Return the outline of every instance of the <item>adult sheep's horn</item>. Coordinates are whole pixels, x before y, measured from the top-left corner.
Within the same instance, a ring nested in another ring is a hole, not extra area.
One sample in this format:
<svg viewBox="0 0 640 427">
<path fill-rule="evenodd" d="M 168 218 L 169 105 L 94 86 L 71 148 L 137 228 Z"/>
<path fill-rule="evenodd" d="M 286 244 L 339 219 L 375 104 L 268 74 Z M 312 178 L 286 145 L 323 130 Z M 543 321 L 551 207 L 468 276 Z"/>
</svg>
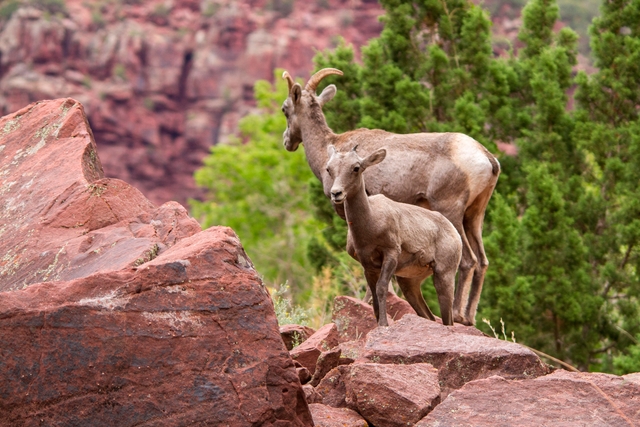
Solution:
<svg viewBox="0 0 640 427">
<path fill-rule="evenodd" d="M 282 78 L 287 80 L 289 91 L 290 93 L 291 89 L 295 83 L 295 82 L 291 75 L 286 71 L 284 71 L 282 75 Z"/>
<path fill-rule="evenodd" d="M 316 89 L 318 85 L 322 79 L 329 75 L 343 75 L 343 72 L 337 69 L 333 68 L 325 68 L 317 72 L 310 78 L 305 87 L 305 90 L 315 93 Z"/>
</svg>

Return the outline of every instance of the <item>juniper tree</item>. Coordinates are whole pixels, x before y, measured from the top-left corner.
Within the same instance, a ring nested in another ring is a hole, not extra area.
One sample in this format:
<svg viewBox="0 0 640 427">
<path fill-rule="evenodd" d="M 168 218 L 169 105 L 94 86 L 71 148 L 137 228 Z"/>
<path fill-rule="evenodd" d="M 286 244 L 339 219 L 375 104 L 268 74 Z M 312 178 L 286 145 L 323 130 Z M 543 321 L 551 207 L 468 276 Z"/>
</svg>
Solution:
<svg viewBox="0 0 640 427">
<path fill-rule="evenodd" d="M 575 137 L 587 160 L 583 176 L 587 184 L 580 198 L 580 228 L 589 244 L 588 260 L 592 268 L 592 274 L 599 285 L 597 294 L 606 302 L 603 308 L 604 318 L 598 326 L 602 335 L 606 337 L 600 347 L 592 349 L 592 357 L 603 355 L 601 368 L 609 370 L 612 359 L 621 373 L 640 370 L 639 348 L 640 324 L 638 309 L 640 253 L 640 191 L 638 187 L 640 180 L 640 121 L 638 111 L 640 100 L 640 0 L 615 0 L 602 3 L 600 17 L 596 18 L 590 28 L 592 56 L 598 71 L 589 77 L 583 71 L 577 78 L 578 86 Z M 624 353 L 617 359 L 619 351 Z"/>
</svg>

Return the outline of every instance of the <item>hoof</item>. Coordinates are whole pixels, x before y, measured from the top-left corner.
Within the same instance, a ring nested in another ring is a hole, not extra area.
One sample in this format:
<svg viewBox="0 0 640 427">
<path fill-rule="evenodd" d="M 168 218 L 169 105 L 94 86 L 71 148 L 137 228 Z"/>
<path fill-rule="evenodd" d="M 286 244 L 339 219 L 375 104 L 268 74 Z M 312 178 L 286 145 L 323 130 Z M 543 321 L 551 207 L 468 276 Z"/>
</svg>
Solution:
<svg viewBox="0 0 640 427">
<path fill-rule="evenodd" d="M 454 323 L 466 324 L 466 319 L 463 317 L 459 315 L 455 314 L 453 318 Z"/>
</svg>

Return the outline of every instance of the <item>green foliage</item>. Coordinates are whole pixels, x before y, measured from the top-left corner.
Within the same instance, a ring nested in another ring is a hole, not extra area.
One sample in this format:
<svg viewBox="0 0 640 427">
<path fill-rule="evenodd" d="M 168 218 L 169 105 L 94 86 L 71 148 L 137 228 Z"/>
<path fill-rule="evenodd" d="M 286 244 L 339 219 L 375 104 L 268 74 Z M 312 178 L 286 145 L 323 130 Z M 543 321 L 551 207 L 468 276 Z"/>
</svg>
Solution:
<svg viewBox="0 0 640 427">
<path fill-rule="evenodd" d="M 9 19 L 13 13 L 23 6 L 30 6 L 41 10 L 45 13 L 45 17 L 57 16 L 65 16 L 69 14 L 64 0 L 9 0 L 7 1 L 0 2 L 0 21 Z"/>
<path fill-rule="evenodd" d="M 288 285 L 285 283 L 272 293 L 272 299 L 277 320 L 279 325 L 293 324 L 304 325 L 308 325 L 309 315 L 308 311 L 300 306 L 293 304 L 291 298 L 287 295 L 288 289 Z"/>
<path fill-rule="evenodd" d="M 0 20 L 7 20 L 11 17 L 14 12 L 20 8 L 21 2 L 18 0 L 8 0 L 10 1 L 3 2 L 0 6 Z"/>
<path fill-rule="evenodd" d="M 60 14 L 63 15 L 67 15 L 68 11 L 64 0 L 28 0 L 28 4 L 32 6 L 42 10 L 51 15 L 56 15 Z"/>
<path fill-rule="evenodd" d="M 242 119 L 239 126 L 241 136 L 231 143 L 212 147 L 211 153 L 204 161 L 204 166 L 195 173 L 197 184 L 208 189 L 209 194 L 205 202 L 191 201 L 194 216 L 200 219 L 203 226 L 224 225 L 232 227 L 238 235 L 259 272 L 264 275 L 267 281 L 277 283 L 288 282 L 296 292 L 310 282 L 312 273 L 306 255 L 307 244 L 319 227 L 313 218 L 306 193 L 312 175 L 307 164 L 302 151 L 285 154 L 282 148 L 282 134 L 286 126 L 286 121 L 280 110 L 280 105 L 287 92 L 287 84 L 279 77 L 283 70 L 277 70 L 275 88 L 266 81 L 256 82 L 255 89 L 258 105 L 263 111 L 263 115 L 250 115 Z"/>
<path fill-rule="evenodd" d="M 278 12 L 281 16 L 286 17 L 292 13 L 294 4 L 294 0 L 269 0 L 267 3 L 267 9 L 269 9 Z"/>
</svg>

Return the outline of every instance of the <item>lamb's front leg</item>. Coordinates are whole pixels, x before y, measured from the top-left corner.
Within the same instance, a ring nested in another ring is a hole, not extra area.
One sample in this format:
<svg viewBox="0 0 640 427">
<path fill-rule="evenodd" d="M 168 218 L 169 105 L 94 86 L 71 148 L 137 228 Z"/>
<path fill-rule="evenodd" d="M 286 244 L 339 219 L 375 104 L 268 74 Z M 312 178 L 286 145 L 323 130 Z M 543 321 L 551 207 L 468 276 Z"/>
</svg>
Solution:
<svg viewBox="0 0 640 427">
<path fill-rule="evenodd" d="M 386 303 L 387 290 L 392 276 L 395 272 L 397 265 L 397 256 L 393 256 L 396 254 L 385 254 L 380 275 L 376 284 L 374 302 L 377 301 L 379 312 L 377 316 L 378 322 L 378 326 L 388 326 Z"/>
<path fill-rule="evenodd" d="M 376 287 L 380 276 L 378 271 L 373 268 L 369 268 L 365 267 L 364 270 L 365 277 L 367 281 L 368 288 L 367 293 L 371 293 L 372 295 L 376 295 Z M 372 303 L 376 320 L 379 324 L 380 315 L 379 314 L 379 306 L 377 298 L 373 298 Z"/>
</svg>

